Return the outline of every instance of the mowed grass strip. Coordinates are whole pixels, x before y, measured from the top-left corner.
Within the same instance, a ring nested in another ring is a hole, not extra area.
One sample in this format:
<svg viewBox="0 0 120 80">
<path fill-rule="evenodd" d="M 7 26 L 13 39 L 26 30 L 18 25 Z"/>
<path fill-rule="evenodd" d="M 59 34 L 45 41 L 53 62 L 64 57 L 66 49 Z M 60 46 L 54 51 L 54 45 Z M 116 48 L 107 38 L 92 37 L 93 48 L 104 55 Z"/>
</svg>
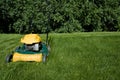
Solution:
<svg viewBox="0 0 120 80">
<path fill-rule="evenodd" d="M 4 63 L 5 61 L 5 59 L 6 55 L 12 53 L 12 51 L 16 48 L 14 47 L 18 46 L 19 43 L 20 45 L 20 40 L 18 39 L 20 39 L 22 35 L 14 34 L 0 34 L 1 38 L 0 36 L 0 58 L 2 59 L 1 63 Z M 3 58 L 3 56 L 4 56 L 4 57 Z M 3 62 L 3 60 L 4 60 L 4 61 Z"/>
<path fill-rule="evenodd" d="M 0 50 L 4 48 L 1 47 L 10 43 L 14 45 L 5 48 L 10 49 L 8 50 L 4 51 L 4 53 L 0 53 L 0 62 L 1 60 L 0 69 L 0 80 L 46 80 L 120 80 L 120 75 L 119 77 L 120 72 L 120 68 L 119 70 L 120 64 L 120 33 L 118 32 L 108 33 L 106 32 L 102 33 L 96 32 L 98 33 L 82 33 L 62 34 L 50 34 L 51 40 L 50 39 L 51 47 L 51 52 L 48 58 L 48 59 L 47 63 L 43 64 L 44 63 L 30 62 L 17 62 L 13 63 L 13 62 L 7 64 L 4 62 L 5 58 L 5 55 L 9 53 L 8 52 L 12 51 L 13 47 L 19 45 L 18 41 L 21 37 L 21 35 L 17 35 L 16 38 L 17 38 L 16 40 L 14 36 L 11 42 L 11 40 L 5 44 L 1 43 L 1 44 Z M 8 35 L 5 36 L 11 39 L 12 34 Z M 44 40 L 45 40 L 45 35 L 41 35 Z M 15 43 L 13 44 L 13 40 Z"/>
</svg>

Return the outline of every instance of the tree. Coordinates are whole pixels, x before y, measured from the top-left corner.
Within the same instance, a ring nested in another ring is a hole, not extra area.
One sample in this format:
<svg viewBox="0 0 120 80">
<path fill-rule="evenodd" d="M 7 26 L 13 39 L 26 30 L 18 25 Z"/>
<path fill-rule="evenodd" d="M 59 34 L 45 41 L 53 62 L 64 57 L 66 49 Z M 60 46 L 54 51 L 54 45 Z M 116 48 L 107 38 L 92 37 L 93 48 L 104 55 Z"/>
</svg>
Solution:
<svg viewBox="0 0 120 80">
<path fill-rule="evenodd" d="M 29 33 L 33 32 L 38 33 L 45 33 L 46 31 L 46 27 L 49 26 L 49 30 L 52 32 L 60 32 L 60 33 L 64 32 L 68 32 L 85 31 L 89 32 L 90 31 L 119 31 L 120 29 L 120 9 L 119 4 L 120 6 L 120 1 L 118 0 L 49 0 L 49 6 L 46 2 L 46 0 L 1 0 L 0 3 L 0 25 L 0 32 L 11 33 Z"/>
</svg>

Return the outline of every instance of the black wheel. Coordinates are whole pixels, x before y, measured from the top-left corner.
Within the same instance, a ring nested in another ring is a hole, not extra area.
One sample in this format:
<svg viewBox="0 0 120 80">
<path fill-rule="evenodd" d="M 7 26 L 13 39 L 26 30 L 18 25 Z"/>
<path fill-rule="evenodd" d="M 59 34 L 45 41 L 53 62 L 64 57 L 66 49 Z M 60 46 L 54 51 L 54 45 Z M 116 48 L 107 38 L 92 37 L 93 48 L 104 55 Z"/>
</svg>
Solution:
<svg viewBox="0 0 120 80">
<path fill-rule="evenodd" d="M 45 63 L 47 58 L 47 55 L 43 55 L 42 62 Z"/>
<path fill-rule="evenodd" d="M 7 63 L 11 62 L 13 55 L 14 54 L 8 54 L 6 57 L 6 63 Z"/>
</svg>

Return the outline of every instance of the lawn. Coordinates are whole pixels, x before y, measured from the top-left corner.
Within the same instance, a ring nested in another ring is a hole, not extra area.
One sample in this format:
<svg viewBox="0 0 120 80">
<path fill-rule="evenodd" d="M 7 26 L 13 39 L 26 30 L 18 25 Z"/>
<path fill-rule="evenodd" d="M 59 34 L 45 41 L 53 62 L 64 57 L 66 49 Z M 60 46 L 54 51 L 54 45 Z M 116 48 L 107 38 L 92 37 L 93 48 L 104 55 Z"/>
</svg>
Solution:
<svg viewBox="0 0 120 80">
<path fill-rule="evenodd" d="M 76 33 L 64 34 L 66 33 L 60 34 L 56 34 L 54 33 L 50 34 L 51 53 L 50 54 L 46 63 L 28 62 L 17 62 L 5 63 L 5 59 L 6 55 L 12 52 L 17 46 L 21 45 L 20 40 L 20 38 L 24 35 L 14 34 L 0 34 L 0 80 L 120 80 L 120 32 L 91 32 L 89 33 Z M 40 34 L 44 42 L 45 39 L 45 35 L 43 34 Z"/>
</svg>

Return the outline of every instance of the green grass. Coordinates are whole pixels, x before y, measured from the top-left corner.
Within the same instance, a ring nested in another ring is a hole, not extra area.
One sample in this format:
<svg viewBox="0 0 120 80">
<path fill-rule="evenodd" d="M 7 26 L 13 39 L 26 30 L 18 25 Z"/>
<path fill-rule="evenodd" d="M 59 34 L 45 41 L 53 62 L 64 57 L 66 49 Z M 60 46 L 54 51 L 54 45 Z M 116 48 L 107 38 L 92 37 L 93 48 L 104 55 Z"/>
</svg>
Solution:
<svg viewBox="0 0 120 80">
<path fill-rule="evenodd" d="M 54 33 L 50 34 L 51 39 L 50 44 L 51 42 L 51 52 L 48 58 L 48 60 L 46 64 L 34 62 L 13 62 L 6 64 L 5 61 L 5 56 L 10 53 L 14 50 L 16 46 L 20 45 L 20 38 L 24 35 L 14 34 L 0 34 L 0 80 L 120 80 L 120 33 L 118 32 L 105 32 L 101 33 L 99 32 L 95 33 L 94 32 L 90 33 L 81 33 L 61 34 L 56 34 Z M 45 39 L 45 35 L 41 35 L 44 41 Z"/>
</svg>

